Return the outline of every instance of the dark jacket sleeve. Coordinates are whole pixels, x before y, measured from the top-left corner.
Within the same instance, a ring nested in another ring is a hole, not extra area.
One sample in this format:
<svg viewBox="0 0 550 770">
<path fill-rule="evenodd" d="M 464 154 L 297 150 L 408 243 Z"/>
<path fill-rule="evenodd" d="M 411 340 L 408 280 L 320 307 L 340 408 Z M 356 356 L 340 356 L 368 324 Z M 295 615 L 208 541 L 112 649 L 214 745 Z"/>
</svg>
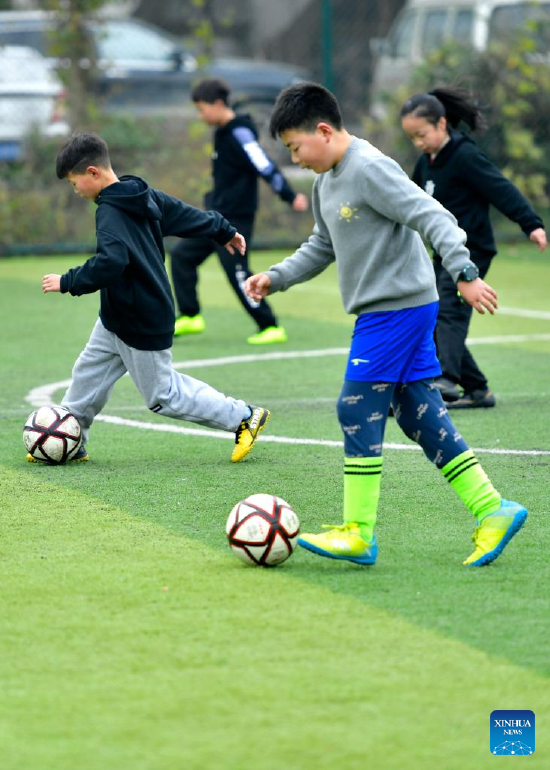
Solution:
<svg viewBox="0 0 550 770">
<path fill-rule="evenodd" d="M 246 158 L 248 163 L 253 167 L 257 174 L 261 176 L 271 187 L 274 192 L 285 202 L 292 204 L 296 196 L 296 194 L 272 159 L 266 153 L 258 142 L 256 137 L 250 128 L 243 126 L 238 126 L 233 129 L 232 134 L 240 149 Z"/>
<path fill-rule="evenodd" d="M 75 296 L 92 293 L 108 286 L 122 275 L 123 271 L 129 263 L 129 253 L 127 248 L 119 239 L 107 232 L 98 230 L 97 237 L 98 253 L 89 259 L 81 266 L 71 269 L 61 276 L 60 287 L 61 293 L 69 293 Z"/>
<path fill-rule="evenodd" d="M 478 147 L 468 147 L 468 152 L 464 153 L 461 159 L 461 174 L 465 184 L 473 188 L 477 195 L 482 195 L 496 208 L 509 219 L 517 223 L 527 236 L 536 229 L 544 227 L 543 222 L 517 187 L 507 178 L 500 171 Z"/>
<path fill-rule="evenodd" d="M 218 211 L 203 211 L 161 191 L 155 189 L 155 195 L 163 214 L 162 225 L 163 236 L 194 237 L 210 237 L 218 243 L 224 245 L 234 236 L 237 231 Z"/>
</svg>

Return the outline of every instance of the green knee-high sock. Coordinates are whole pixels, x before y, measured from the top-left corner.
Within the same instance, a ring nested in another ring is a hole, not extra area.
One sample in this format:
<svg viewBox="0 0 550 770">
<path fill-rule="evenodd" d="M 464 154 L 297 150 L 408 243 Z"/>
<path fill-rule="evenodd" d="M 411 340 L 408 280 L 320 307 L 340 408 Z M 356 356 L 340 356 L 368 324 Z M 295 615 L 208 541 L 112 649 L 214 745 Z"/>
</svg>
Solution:
<svg viewBox="0 0 550 770">
<path fill-rule="evenodd" d="M 372 540 L 375 523 L 380 492 L 381 477 L 383 457 L 346 457 L 344 465 L 344 523 L 355 522 L 359 524 L 362 537 L 368 542 Z"/>
<path fill-rule="evenodd" d="M 489 514 L 495 512 L 501 505 L 501 496 L 494 487 L 471 449 L 467 450 L 456 457 L 444 466 L 441 470 L 444 476 L 469 510 L 480 522 Z"/>
</svg>

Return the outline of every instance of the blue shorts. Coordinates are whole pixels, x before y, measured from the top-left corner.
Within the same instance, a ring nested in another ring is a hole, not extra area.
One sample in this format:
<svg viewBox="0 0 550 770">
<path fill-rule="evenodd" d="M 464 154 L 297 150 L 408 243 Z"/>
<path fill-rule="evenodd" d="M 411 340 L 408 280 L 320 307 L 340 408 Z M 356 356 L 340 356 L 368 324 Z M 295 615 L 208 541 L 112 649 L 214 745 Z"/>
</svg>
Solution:
<svg viewBox="0 0 550 770">
<path fill-rule="evenodd" d="M 439 303 L 434 302 L 423 306 L 395 311 L 366 313 L 359 316 L 355 324 L 345 376 L 346 380 L 353 381 L 406 383 L 440 376 L 442 372 L 437 356 L 434 338 L 434 333 Z"/>
</svg>

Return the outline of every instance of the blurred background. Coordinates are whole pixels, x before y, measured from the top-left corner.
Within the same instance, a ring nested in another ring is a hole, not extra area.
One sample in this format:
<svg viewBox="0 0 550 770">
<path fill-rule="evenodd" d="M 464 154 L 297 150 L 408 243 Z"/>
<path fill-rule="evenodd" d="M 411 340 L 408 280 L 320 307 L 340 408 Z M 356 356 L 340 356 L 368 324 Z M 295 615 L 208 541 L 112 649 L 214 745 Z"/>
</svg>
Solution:
<svg viewBox="0 0 550 770">
<path fill-rule="evenodd" d="M 222 76 L 231 84 L 234 107 L 253 114 L 261 130 L 262 144 L 282 167 L 296 189 L 309 194 L 312 174 L 290 166 L 286 149 L 267 135 L 268 116 L 279 90 L 304 78 L 323 83 L 338 96 L 349 131 L 368 139 L 411 172 L 417 154 L 400 132 L 399 109 L 409 95 L 439 85 L 461 85 L 472 89 L 484 111 L 490 128 L 476 139 L 497 165 L 520 187 L 548 223 L 550 187 L 550 3 L 454 0 L 122 0 L 115 3 L 104 0 L 0 0 L 0 255 L 94 250 L 94 210 L 54 176 L 57 150 L 72 130 L 96 130 L 109 142 L 115 172 L 142 175 L 151 184 L 200 207 L 210 179 L 211 130 L 198 121 L 189 95 L 193 82 L 210 75 Z M 312 216 L 294 213 L 262 184 L 262 200 L 254 241 L 256 247 L 293 247 L 309 235 Z M 522 237 L 518 227 L 495 218 L 499 238 Z"/>
</svg>

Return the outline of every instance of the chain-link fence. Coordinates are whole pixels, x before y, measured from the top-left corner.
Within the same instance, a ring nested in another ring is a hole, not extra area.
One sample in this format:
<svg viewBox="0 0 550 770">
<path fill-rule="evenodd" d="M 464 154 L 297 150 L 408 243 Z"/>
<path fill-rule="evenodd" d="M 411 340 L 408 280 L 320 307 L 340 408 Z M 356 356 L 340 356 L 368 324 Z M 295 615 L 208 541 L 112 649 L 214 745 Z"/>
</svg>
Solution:
<svg viewBox="0 0 550 770">
<path fill-rule="evenodd" d="M 116 172 L 143 175 L 150 183 L 199 207 L 210 182 L 210 130 L 197 119 L 189 94 L 192 83 L 204 76 L 222 76 L 230 83 L 238 109 L 251 112 L 260 126 L 263 145 L 283 168 L 296 190 L 309 193 L 313 179 L 305 172 L 290 168 L 287 150 L 267 136 L 266 128 L 276 93 L 301 77 L 325 83 L 339 97 L 348 129 L 374 142 L 411 172 L 415 156 L 400 127 L 399 108 L 409 94 L 437 85 L 462 83 L 474 90 L 487 114 L 490 130 L 478 140 L 486 151 L 542 211 L 548 204 L 550 169 L 550 3 L 487 3 L 493 9 L 480 27 L 478 4 L 459 0 L 453 2 L 386 0 L 278 0 L 168 0 L 161 4 L 148 0 L 110 3 L 97 14 L 102 0 L 54 0 L 42 3 L 0 3 L 0 7 L 26 5 L 0 12 L 0 253 L 94 248 L 94 212 L 54 176 L 55 156 L 69 131 L 86 128 L 100 132 L 109 144 Z M 290 247 L 310 234 L 311 214 L 296 214 L 263 185 L 255 238 L 256 245 Z"/>
</svg>

